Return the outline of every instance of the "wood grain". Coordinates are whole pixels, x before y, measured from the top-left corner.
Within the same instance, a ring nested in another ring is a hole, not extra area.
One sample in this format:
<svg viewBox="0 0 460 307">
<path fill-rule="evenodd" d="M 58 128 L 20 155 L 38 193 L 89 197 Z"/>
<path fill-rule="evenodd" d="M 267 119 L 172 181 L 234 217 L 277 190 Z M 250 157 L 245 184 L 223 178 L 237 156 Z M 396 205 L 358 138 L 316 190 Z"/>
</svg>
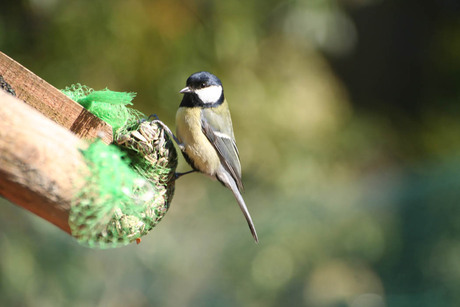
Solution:
<svg viewBox="0 0 460 307">
<path fill-rule="evenodd" d="M 79 104 L 69 98 L 60 91 L 39 77 L 29 70 L 0 51 L 0 74 L 9 83 L 16 93 L 17 97 L 25 102 L 53 121 L 76 134 L 79 138 L 92 139 L 98 137 L 102 138 L 104 142 L 108 144 L 112 142 L 112 129 L 109 125 L 92 114 L 85 109 Z"/>
<path fill-rule="evenodd" d="M 69 233 L 68 217 L 72 198 L 85 182 L 84 178 L 88 171 L 87 167 L 79 150 L 85 143 L 72 133 L 49 119 L 25 103 L 0 89 L 0 195 L 43 218 Z"/>
</svg>

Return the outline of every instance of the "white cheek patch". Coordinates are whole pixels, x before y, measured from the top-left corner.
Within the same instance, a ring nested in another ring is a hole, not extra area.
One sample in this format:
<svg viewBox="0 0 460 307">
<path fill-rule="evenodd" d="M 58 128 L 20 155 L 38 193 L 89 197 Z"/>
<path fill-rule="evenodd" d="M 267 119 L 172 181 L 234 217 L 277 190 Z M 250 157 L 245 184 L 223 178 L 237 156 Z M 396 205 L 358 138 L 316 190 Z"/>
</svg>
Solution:
<svg viewBox="0 0 460 307">
<path fill-rule="evenodd" d="M 222 87 L 218 85 L 214 85 L 204 88 L 195 90 L 195 92 L 203 103 L 207 104 L 211 104 L 217 102 L 221 96 L 222 94 Z"/>
</svg>

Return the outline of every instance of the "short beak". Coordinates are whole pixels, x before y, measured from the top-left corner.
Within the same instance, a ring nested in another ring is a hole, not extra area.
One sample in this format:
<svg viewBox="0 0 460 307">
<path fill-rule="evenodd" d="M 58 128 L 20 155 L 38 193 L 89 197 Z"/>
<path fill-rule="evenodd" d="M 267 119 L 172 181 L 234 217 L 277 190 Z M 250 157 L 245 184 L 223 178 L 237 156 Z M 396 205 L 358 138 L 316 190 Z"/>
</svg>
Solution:
<svg viewBox="0 0 460 307">
<path fill-rule="evenodd" d="M 190 93 L 191 91 L 192 90 L 188 87 L 183 88 L 181 91 L 180 89 L 180 93 L 184 94 L 185 93 Z"/>
</svg>

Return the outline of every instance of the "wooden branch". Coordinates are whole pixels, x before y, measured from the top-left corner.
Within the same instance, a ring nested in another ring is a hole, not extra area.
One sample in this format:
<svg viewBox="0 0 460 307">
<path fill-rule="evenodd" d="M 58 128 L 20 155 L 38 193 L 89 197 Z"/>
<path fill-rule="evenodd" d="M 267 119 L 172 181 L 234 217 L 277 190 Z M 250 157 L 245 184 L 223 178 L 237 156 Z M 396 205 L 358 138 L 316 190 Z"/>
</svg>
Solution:
<svg viewBox="0 0 460 307">
<path fill-rule="evenodd" d="M 84 183 L 84 178 L 88 170 L 79 149 L 84 143 L 72 133 L 49 119 L 20 100 L 0 89 L 0 194 L 14 203 L 49 221 L 63 230 L 70 233 L 68 222 L 69 211 L 72 197 Z M 15 91 L 21 91 L 18 87 Z"/>
<path fill-rule="evenodd" d="M 108 144 L 112 142 L 112 129 L 109 125 L 92 114 L 51 85 L 0 51 L 0 73 L 6 81 L 14 90 L 18 98 L 24 101 L 55 122 L 71 131 L 81 138 L 91 139 L 100 136 L 104 142 Z"/>
</svg>

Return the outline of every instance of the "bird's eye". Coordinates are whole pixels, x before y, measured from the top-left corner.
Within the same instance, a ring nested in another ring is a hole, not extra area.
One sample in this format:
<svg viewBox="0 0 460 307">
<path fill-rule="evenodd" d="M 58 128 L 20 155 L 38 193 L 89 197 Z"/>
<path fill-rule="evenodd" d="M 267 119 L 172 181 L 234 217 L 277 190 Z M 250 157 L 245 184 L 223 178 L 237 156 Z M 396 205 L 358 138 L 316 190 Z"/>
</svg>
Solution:
<svg viewBox="0 0 460 307">
<path fill-rule="evenodd" d="M 202 88 L 206 87 L 206 83 L 201 83 L 200 86 Z"/>
</svg>

